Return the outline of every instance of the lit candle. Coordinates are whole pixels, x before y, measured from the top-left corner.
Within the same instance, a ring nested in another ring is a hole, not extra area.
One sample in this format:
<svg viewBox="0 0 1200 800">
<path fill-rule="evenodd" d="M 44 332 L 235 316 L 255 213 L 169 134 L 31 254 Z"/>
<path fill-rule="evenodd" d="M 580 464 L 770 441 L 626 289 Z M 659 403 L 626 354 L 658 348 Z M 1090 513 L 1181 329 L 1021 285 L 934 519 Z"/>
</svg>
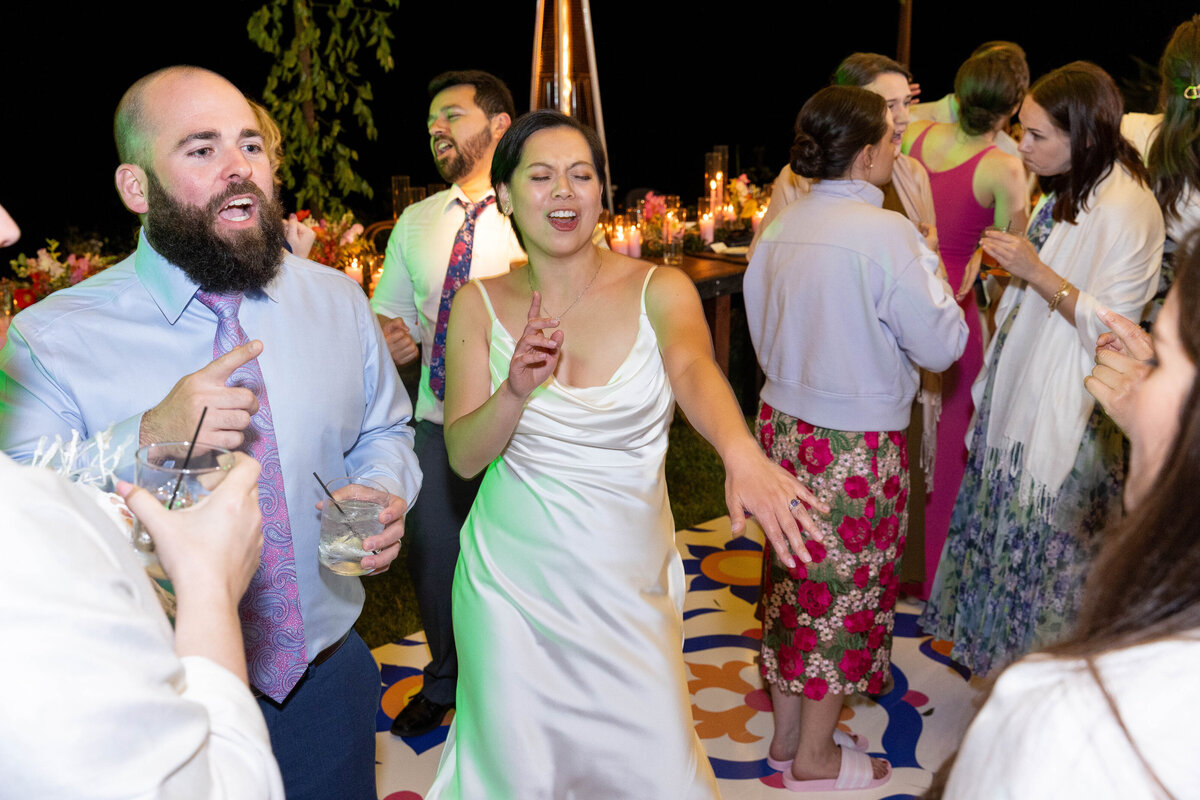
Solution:
<svg viewBox="0 0 1200 800">
<path fill-rule="evenodd" d="M 705 212 L 699 220 L 699 229 L 702 242 L 707 245 L 711 244 L 714 240 L 714 231 L 715 221 L 711 213 Z"/>
<path fill-rule="evenodd" d="M 628 250 L 623 226 L 615 226 L 613 232 L 613 234 L 610 246 L 613 251 L 620 254 L 628 255 Z"/>
<path fill-rule="evenodd" d="M 363 271 L 356 256 L 345 269 L 345 273 L 355 281 L 361 287 L 363 283 Z"/>
<path fill-rule="evenodd" d="M 762 206 L 751 216 L 752 229 L 755 234 L 757 234 L 762 221 L 766 212 L 766 206 Z"/>
<path fill-rule="evenodd" d="M 724 216 L 726 222 L 732 222 L 736 220 L 736 214 L 734 208 L 732 204 L 727 204 L 724 208 Z"/>
<path fill-rule="evenodd" d="M 628 230 L 627 249 L 626 253 L 631 257 L 637 259 L 641 259 L 641 249 L 642 241 L 640 229 L 635 225 L 631 225 Z"/>
</svg>

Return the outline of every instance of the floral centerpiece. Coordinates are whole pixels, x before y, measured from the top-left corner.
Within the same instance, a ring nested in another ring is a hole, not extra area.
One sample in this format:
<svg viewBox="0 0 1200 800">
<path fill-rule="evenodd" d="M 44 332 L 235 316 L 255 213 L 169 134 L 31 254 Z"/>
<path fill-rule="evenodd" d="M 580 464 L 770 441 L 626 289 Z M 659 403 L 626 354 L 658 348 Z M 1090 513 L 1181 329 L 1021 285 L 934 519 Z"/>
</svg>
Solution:
<svg viewBox="0 0 1200 800">
<path fill-rule="evenodd" d="M 313 261 L 344 270 L 353 263 L 355 259 L 364 260 L 366 256 L 376 254 L 373 243 L 363 238 L 364 226 L 355 221 L 353 213 L 348 211 L 339 218 L 333 220 L 325 219 L 318 220 L 308 209 L 297 212 L 297 218 L 314 232 L 315 240 L 308 258 Z"/>
<path fill-rule="evenodd" d="M 642 254 L 646 257 L 661 257 L 663 253 L 663 217 L 666 211 L 666 196 L 649 191 L 640 203 L 642 214 Z M 694 229 L 690 227 L 684 233 L 684 252 L 694 253 L 704 250 L 705 246 Z"/>
<path fill-rule="evenodd" d="M 732 209 L 736 221 L 749 225 L 753 217 L 767 206 L 770 194 L 769 187 L 764 188 L 751 182 L 747 175 L 744 173 L 729 181 L 726 193 L 726 207 Z"/>
<path fill-rule="evenodd" d="M 47 239 L 47 247 L 39 249 L 33 257 L 21 254 L 9 263 L 18 277 L 27 281 L 32 301 L 40 300 L 57 290 L 74 285 L 108 267 L 116 260 L 116 256 L 105 256 L 95 251 L 87 251 L 80 253 L 67 253 L 64 259 L 58 240 Z"/>
</svg>

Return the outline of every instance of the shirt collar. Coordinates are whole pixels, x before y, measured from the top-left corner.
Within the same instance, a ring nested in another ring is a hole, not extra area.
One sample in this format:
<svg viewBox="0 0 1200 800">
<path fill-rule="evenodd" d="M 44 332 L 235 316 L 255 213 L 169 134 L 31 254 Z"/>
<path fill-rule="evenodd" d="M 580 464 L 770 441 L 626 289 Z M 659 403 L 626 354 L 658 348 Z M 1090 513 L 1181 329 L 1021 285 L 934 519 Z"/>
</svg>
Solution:
<svg viewBox="0 0 1200 800">
<path fill-rule="evenodd" d="M 884 196 L 882 189 L 866 181 L 858 180 L 821 180 L 813 183 L 812 191 L 822 194 L 849 198 L 869 203 L 877 207 L 882 207 Z"/>
<path fill-rule="evenodd" d="M 139 240 L 135 258 L 135 272 L 168 323 L 174 326 L 200 287 L 182 270 L 157 252 L 147 240 L 143 229 L 139 234 Z M 287 266 L 287 259 L 295 257 L 288 254 L 275 277 L 261 292 L 272 301 L 278 301 L 278 285 Z M 258 293 L 252 292 L 247 295 L 252 298 Z"/>
<path fill-rule="evenodd" d="M 444 213 L 452 208 L 459 208 L 457 200 L 465 204 L 471 204 L 472 202 L 458 185 L 454 183 L 446 193 L 446 197 L 441 209 L 442 213 Z M 488 192 L 484 196 L 480 198 L 480 201 L 495 195 L 494 189 L 489 188 Z"/>
</svg>

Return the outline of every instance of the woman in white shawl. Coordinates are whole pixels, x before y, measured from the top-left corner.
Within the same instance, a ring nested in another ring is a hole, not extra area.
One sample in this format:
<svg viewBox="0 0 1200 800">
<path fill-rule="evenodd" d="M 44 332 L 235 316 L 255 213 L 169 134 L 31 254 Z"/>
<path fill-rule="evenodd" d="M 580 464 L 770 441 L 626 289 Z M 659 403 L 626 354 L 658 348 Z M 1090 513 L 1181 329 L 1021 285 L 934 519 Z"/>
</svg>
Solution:
<svg viewBox="0 0 1200 800">
<path fill-rule="evenodd" d="M 973 391 L 977 412 L 969 442 L 970 458 L 930 598 L 920 622 L 926 631 L 953 642 L 951 657 L 981 674 L 1056 641 L 1071 631 L 1089 565 L 1098 544 L 1095 536 L 1119 511 L 1125 459 L 1121 434 L 1086 392 L 1082 384 L 1092 367 L 1095 342 L 1104 329 L 1096 314 L 1102 306 L 1137 319 L 1156 288 L 1164 236 L 1162 216 L 1135 148 L 1119 134 L 1123 102 L 1110 76 L 1091 63 L 1073 62 L 1036 81 L 1019 112 L 1025 132 L 1020 147 L 1025 166 L 1038 175 L 1043 196 L 1034 210 L 1026 237 L 988 232 L 982 246 L 1014 277 L 997 310 L 998 330 Z"/>
</svg>

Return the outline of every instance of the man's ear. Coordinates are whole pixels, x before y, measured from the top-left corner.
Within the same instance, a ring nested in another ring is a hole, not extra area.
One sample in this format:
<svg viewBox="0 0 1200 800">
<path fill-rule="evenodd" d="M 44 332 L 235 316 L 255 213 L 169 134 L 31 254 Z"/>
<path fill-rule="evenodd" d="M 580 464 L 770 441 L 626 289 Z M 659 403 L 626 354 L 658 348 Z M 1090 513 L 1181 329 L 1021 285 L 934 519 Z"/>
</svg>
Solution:
<svg viewBox="0 0 1200 800">
<path fill-rule="evenodd" d="M 511 118 L 507 113 L 501 112 L 491 118 L 489 122 L 494 140 L 498 141 L 512 124 Z"/>
<path fill-rule="evenodd" d="M 115 176 L 115 184 L 122 201 L 127 208 L 132 212 L 140 215 L 148 212 L 148 184 L 146 172 L 139 166 L 123 162 L 117 169 Z"/>
</svg>

